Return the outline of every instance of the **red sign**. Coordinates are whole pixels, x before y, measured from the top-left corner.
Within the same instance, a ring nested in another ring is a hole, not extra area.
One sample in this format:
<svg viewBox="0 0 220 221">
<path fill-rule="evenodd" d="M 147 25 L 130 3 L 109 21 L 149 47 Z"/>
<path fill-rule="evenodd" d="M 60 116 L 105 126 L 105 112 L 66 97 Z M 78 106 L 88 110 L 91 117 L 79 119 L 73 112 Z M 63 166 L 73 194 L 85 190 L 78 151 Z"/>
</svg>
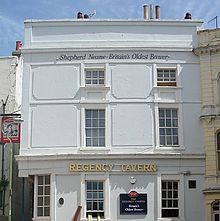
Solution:
<svg viewBox="0 0 220 221">
<path fill-rule="evenodd" d="M 20 123 L 16 122 L 15 121 L 13 118 L 9 117 L 2 117 L 1 124 L 1 140 L 0 138 L 1 143 L 20 143 Z"/>
<path fill-rule="evenodd" d="M 129 197 L 134 198 L 138 197 L 138 193 L 136 191 L 132 191 L 129 193 Z"/>
</svg>

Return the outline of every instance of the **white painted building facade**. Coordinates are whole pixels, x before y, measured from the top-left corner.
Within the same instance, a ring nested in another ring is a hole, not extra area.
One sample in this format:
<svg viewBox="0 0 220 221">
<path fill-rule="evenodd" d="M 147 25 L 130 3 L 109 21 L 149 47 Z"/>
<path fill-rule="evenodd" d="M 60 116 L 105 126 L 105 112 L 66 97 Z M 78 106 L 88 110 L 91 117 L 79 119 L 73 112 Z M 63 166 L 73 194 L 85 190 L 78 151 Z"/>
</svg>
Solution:
<svg viewBox="0 0 220 221">
<path fill-rule="evenodd" d="M 50 221 L 71 220 L 78 206 L 82 206 L 79 220 L 84 221 L 92 214 L 93 220 L 120 221 L 125 220 L 192 221 L 205 219 L 204 208 L 204 197 L 202 191 L 204 183 L 204 153 L 201 127 L 199 117 L 201 107 L 200 88 L 199 59 L 191 52 L 197 45 L 197 31 L 202 25 L 201 21 L 187 20 L 176 21 L 160 20 L 53 20 L 48 21 L 28 20 L 25 24 L 25 43 L 22 51 L 24 61 L 22 117 L 24 121 L 22 128 L 22 138 L 20 155 L 17 159 L 19 163 L 19 176 L 24 177 L 34 177 L 34 221 Z"/>
</svg>

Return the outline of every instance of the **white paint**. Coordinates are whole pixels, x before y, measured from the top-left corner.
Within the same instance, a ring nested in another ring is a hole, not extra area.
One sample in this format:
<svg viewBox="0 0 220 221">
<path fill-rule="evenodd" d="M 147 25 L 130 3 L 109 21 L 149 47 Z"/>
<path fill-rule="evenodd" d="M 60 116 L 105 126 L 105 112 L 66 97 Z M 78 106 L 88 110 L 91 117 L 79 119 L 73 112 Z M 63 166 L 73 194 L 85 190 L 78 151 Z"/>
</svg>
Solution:
<svg viewBox="0 0 220 221">
<path fill-rule="evenodd" d="M 25 44 L 22 51 L 24 59 L 23 100 L 22 118 L 24 118 L 20 156 L 17 157 L 19 164 L 20 176 L 43 174 L 51 174 L 53 178 L 52 192 L 51 219 L 58 221 L 65 217 L 70 220 L 78 205 L 82 205 L 81 221 L 86 221 L 86 209 L 85 180 L 101 180 L 105 182 L 105 221 L 113 221 L 130 220 L 135 221 L 170 220 L 166 218 L 161 218 L 161 178 L 180 179 L 180 193 L 184 196 L 180 202 L 180 219 L 171 220 L 196 220 L 204 221 L 204 205 L 200 202 L 203 198 L 201 185 L 193 192 L 193 201 L 186 183 L 188 178 L 196 179 L 199 183 L 203 183 L 204 166 L 203 143 L 199 118 L 200 110 L 200 95 L 199 60 L 192 52 L 192 48 L 197 46 L 197 30 L 201 25 L 201 21 L 117 21 L 107 20 L 103 21 L 89 20 L 54 20 L 52 21 L 25 21 Z M 106 116 L 106 147 L 85 147 L 85 109 L 105 109 Z M 161 107 L 178 108 L 179 120 L 179 146 L 173 147 L 159 147 L 159 133 L 158 110 Z M 157 164 L 158 171 L 152 173 L 111 171 L 107 173 L 101 172 L 70 173 L 68 169 L 70 163 L 88 164 L 105 163 L 115 165 L 118 169 L 121 164 Z M 125 216 L 119 214 L 119 193 L 128 193 L 131 189 L 148 195 L 148 214 L 141 216 Z M 175 68 L 177 73 L 177 87 L 157 87 L 157 67 L 162 68 Z M 86 68 L 99 68 L 105 69 L 105 86 L 86 86 L 84 72 Z M 109 54 L 124 55 L 128 57 L 136 53 L 146 55 L 154 54 L 170 57 L 166 59 L 135 58 L 131 59 L 109 58 Z M 71 56 L 77 55 L 81 59 L 59 59 L 62 55 Z M 63 197 L 66 201 L 62 207 L 57 204 L 59 197 Z M 131 176 L 135 177 L 136 183 L 132 185 L 129 180 Z M 89 54 L 95 55 L 97 59 L 89 59 Z M 191 175 L 187 175 L 185 171 L 190 171 Z"/>
</svg>

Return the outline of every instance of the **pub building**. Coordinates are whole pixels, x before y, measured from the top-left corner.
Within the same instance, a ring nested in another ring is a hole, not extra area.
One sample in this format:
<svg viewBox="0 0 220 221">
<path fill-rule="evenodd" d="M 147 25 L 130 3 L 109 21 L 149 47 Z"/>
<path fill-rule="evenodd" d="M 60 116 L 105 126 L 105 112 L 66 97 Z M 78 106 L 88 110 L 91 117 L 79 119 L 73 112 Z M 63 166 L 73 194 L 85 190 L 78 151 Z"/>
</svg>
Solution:
<svg viewBox="0 0 220 221">
<path fill-rule="evenodd" d="M 33 221 L 89 220 L 116 221 L 130 220 L 135 221 L 204 221 L 204 196 L 202 192 L 204 180 L 204 155 L 201 125 L 199 119 L 201 106 L 200 89 L 199 59 L 192 51 L 197 45 L 197 32 L 202 26 L 202 21 L 190 19 L 170 20 L 153 19 L 127 20 L 105 20 L 85 19 L 80 17 L 79 19 L 49 20 L 25 20 L 25 40 L 22 52 L 24 70 L 23 71 L 22 134 L 20 154 L 17 158 L 19 166 L 19 176 L 33 180 Z"/>
</svg>

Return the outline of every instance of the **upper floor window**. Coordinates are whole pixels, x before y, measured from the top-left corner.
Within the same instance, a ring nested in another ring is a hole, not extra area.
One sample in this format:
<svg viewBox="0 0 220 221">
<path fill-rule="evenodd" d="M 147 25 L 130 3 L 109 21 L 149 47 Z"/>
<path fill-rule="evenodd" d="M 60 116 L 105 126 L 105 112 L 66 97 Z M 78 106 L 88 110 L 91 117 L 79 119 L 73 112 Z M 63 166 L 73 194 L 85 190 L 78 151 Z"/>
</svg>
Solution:
<svg viewBox="0 0 220 221">
<path fill-rule="evenodd" d="M 220 74 L 219 72 L 217 79 L 217 98 L 218 100 L 217 101 L 219 106 L 220 104 Z"/>
<path fill-rule="evenodd" d="M 37 216 L 40 217 L 50 216 L 50 175 L 47 175 L 43 176 L 38 176 L 36 177 L 37 181 Z"/>
<path fill-rule="evenodd" d="M 176 180 L 162 180 L 161 186 L 162 188 L 161 193 L 162 191 L 162 217 L 179 217 L 179 182 Z"/>
<path fill-rule="evenodd" d="M 176 109 L 164 108 L 160 108 L 159 111 L 159 132 L 160 146 L 174 146 L 179 145 L 178 132 L 178 110 Z"/>
<path fill-rule="evenodd" d="M 88 85 L 105 85 L 105 71 L 102 69 L 86 69 L 85 72 L 85 84 Z"/>
<path fill-rule="evenodd" d="M 220 201 L 216 201 L 212 206 L 212 213 L 213 219 L 211 220 L 215 221 L 219 221 L 220 219 Z"/>
<path fill-rule="evenodd" d="M 86 142 L 86 146 L 94 146 L 96 147 L 101 146 L 105 146 L 105 110 L 103 109 L 86 109 L 85 112 L 85 128 Z"/>
<path fill-rule="evenodd" d="M 95 218 L 104 218 L 104 182 L 102 181 L 86 181 L 86 217 L 88 217 L 90 215 Z"/>
<path fill-rule="evenodd" d="M 220 131 L 218 131 L 216 137 L 217 142 L 216 140 L 217 146 L 216 150 L 217 148 L 217 158 L 218 162 L 217 165 L 219 172 L 220 170 Z"/>
<path fill-rule="evenodd" d="M 175 86 L 177 85 L 176 76 L 176 69 L 157 69 L 157 86 Z"/>
</svg>

